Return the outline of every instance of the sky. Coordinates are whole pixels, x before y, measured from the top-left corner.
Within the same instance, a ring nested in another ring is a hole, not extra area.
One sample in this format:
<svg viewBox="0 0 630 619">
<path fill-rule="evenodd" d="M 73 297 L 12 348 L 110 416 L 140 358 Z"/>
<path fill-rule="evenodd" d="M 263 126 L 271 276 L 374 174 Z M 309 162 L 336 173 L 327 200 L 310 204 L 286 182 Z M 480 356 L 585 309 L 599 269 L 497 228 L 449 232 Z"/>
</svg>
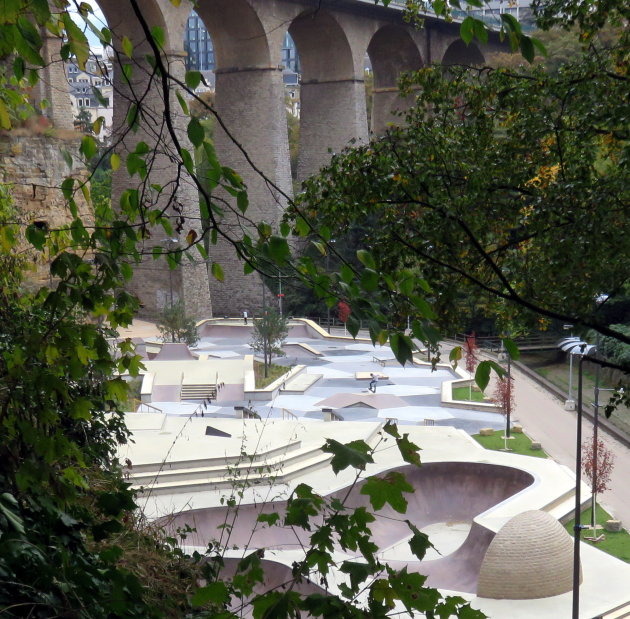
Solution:
<svg viewBox="0 0 630 619">
<path fill-rule="evenodd" d="M 73 20 L 86 34 L 92 50 L 96 51 L 103 50 L 99 40 L 90 30 L 86 28 L 84 20 L 80 17 L 75 9 L 70 8 L 69 11 Z M 82 0 L 82 2 L 91 6 L 94 12 L 91 20 L 93 24 L 100 28 L 108 26 L 103 13 L 95 0 Z"/>
</svg>

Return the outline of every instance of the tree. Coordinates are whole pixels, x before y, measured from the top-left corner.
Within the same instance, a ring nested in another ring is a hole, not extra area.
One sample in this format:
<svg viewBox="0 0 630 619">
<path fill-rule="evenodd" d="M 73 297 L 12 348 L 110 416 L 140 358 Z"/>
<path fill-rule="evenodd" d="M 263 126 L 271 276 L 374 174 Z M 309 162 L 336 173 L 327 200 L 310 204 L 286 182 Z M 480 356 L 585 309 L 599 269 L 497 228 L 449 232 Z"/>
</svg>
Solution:
<svg viewBox="0 0 630 619">
<path fill-rule="evenodd" d="M 347 321 L 351 313 L 351 309 L 348 303 L 344 301 L 339 301 L 338 306 L 338 317 L 341 322 L 345 324 Z"/>
<path fill-rule="evenodd" d="M 626 342 L 624 334 L 614 333 L 601 321 L 592 300 L 604 290 L 611 300 L 623 291 L 627 279 L 625 266 L 630 247 L 623 242 L 629 223 L 627 216 L 628 133 L 623 122 L 627 84 L 623 68 L 628 49 L 621 40 L 615 49 L 593 49 L 552 77 L 539 67 L 519 72 L 451 66 L 447 77 L 439 67 L 426 67 L 405 81 L 405 93 L 417 93 L 415 106 L 406 114 L 406 125 L 390 129 L 386 136 L 336 156 L 320 175 L 308 181 L 290 217 L 298 230 L 318 231 L 324 244 L 331 229 L 342 233 L 369 215 L 377 221 L 357 255 L 365 267 L 360 272 L 344 266 L 321 286 L 352 302 L 354 317 L 373 323 L 372 337 L 377 340 L 383 327 L 400 334 L 407 315 L 415 315 L 414 336 L 423 341 L 432 340 L 426 324 L 437 320 L 462 290 L 481 299 L 510 320 L 530 328 L 545 320 L 557 320 L 596 329 Z M 411 342 L 400 336 L 392 342 L 400 360 L 410 360 Z M 358 323 L 350 319 L 349 330 L 355 333 Z M 412 268 L 422 275 L 412 280 Z"/>
<path fill-rule="evenodd" d="M 75 118 L 74 122 L 75 128 L 84 133 L 92 135 L 94 134 L 92 118 L 89 111 L 85 108 L 81 108 Z"/>
<path fill-rule="evenodd" d="M 157 326 L 164 340 L 172 342 L 184 342 L 189 346 L 193 346 L 198 342 L 199 338 L 195 320 L 186 314 L 184 304 L 180 301 L 173 304 L 169 304 L 165 305 L 158 319 Z"/>
<path fill-rule="evenodd" d="M 614 454 L 606 445 L 603 440 L 594 436 L 584 441 L 582 445 L 582 471 L 590 483 L 592 496 L 592 507 L 591 524 L 595 537 L 596 535 L 596 515 L 597 495 L 602 493 L 608 489 L 614 465 Z"/>
<path fill-rule="evenodd" d="M 266 310 L 261 318 L 254 319 L 251 345 L 254 350 L 263 354 L 264 366 L 264 376 L 268 377 L 268 371 L 273 355 L 282 356 L 286 353 L 281 349 L 288 333 L 288 319 L 280 315 L 274 308 Z"/>
<path fill-rule="evenodd" d="M 464 348 L 465 366 L 467 371 L 471 376 L 474 375 L 475 369 L 478 363 L 478 349 L 474 331 L 471 335 L 467 335 L 465 339 Z M 469 399 L 472 400 L 472 381 L 469 385 Z"/>
<path fill-rule="evenodd" d="M 186 98 L 202 78 L 197 71 L 188 72 L 184 81 L 171 73 L 162 49 L 165 33 L 146 22 L 137 0 L 129 0 L 129 17 L 137 19 L 146 43 L 139 58 L 130 39 L 118 37 L 126 77 L 132 84 L 134 71 L 147 71 L 151 93 L 164 102 L 164 112 L 156 117 L 140 92 L 131 97 L 126 132 L 104 155 L 114 171 L 126 170 L 130 176 L 120 198 L 120 210 L 105 212 L 95 227 L 78 217 L 77 196 L 90 196 L 87 184 L 70 177 L 61 184 L 71 217 L 68 223 L 48 230 L 10 216 L 0 227 L 1 270 L 0 336 L 4 351 L 0 361 L 1 481 L 6 492 L 0 498 L 0 598 L 7 616 L 150 617 L 167 613 L 169 599 L 152 599 L 141 569 L 133 573 L 124 550 L 111 539 L 132 516 L 133 498 L 113 458 L 113 447 L 127 435 L 118 409 L 126 390 L 116 372 L 138 373 L 139 363 L 129 342 L 119 343 L 116 359 L 109 352 L 109 332 L 94 319 L 103 318 L 112 329 L 129 323 L 139 303 L 123 290 L 135 262 L 147 253 L 163 258 L 163 248 L 146 246 L 153 230 L 180 232 L 186 246 L 168 254 L 169 265 L 177 266 L 187 250 L 197 250 L 219 280 L 222 266 L 209 258 L 207 249 L 223 237 L 251 269 L 277 274 L 277 267 L 292 268 L 326 300 L 347 299 L 353 305 L 348 327 L 355 334 L 359 319 L 366 315 L 374 341 L 390 341 L 399 359 L 409 360 L 413 349 L 402 322 L 414 309 L 413 335 L 434 346 L 439 336 L 434 325 L 446 289 L 427 284 L 448 253 L 436 245 L 434 261 L 421 272 L 416 260 L 379 252 L 392 241 L 384 232 L 393 229 L 395 213 L 383 211 L 373 183 L 400 190 L 406 179 L 414 193 L 393 195 L 402 223 L 411 230 L 417 218 L 403 205 L 446 197 L 446 178 L 457 208 L 420 213 L 437 232 L 427 235 L 424 253 L 434 254 L 434 240 L 452 242 L 450 252 L 460 254 L 461 222 L 476 224 L 462 238 L 479 241 L 483 250 L 476 274 L 481 288 L 535 310 L 539 307 L 506 278 L 536 254 L 529 245 L 549 229 L 576 223 L 545 221 L 537 207 L 544 201 L 555 209 L 571 191 L 580 198 L 574 215 L 580 225 L 588 223 L 582 210 L 595 205 L 603 227 L 620 232 L 617 253 L 624 253 L 627 235 L 613 196 L 623 196 L 618 181 L 627 167 L 622 109 L 606 104 L 624 102 L 625 72 L 607 55 L 592 58 L 574 76 L 574 92 L 561 82 L 551 84 L 542 73 L 519 80 L 507 73 L 482 74 L 481 86 L 471 83 L 477 76 L 452 69 L 451 92 L 435 70 L 421 78 L 437 87 L 432 99 L 429 87 L 417 118 L 433 129 L 443 117 L 447 139 L 444 143 L 391 137 L 389 159 L 371 161 L 365 149 L 362 175 L 342 179 L 341 190 L 352 180 L 375 214 L 380 251 L 359 250 L 360 274 L 352 261 L 340 261 L 338 279 L 323 277 L 310 261 L 294 264 L 288 247 L 292 228 L 287 222 L 278 230 L 254 221 L 251 235 L 222 224 L 225 210 L 248 214 L 246 187 L 235 171 L 221 165 L 199 118 L 190 117 L 185 131 L 193 147 L 181 140 L 170 104 L 175 89 L 183 116 L 189 116 Z M 293 494 L 284 524 L 308 529 L 321 512 L 325 526 L 316 528 L 304 561 L 294 565 L 298 579 L 316 562 L 324 575 L 332 563 L 331 540 L 336 534 L 345 548 L 360 548 L 366 563 L 342 563 L 351 581 L 340 597 L 298 596 L 292 587 L 256 596 L 257 613 L 278 616 L 305 611 L 336 616 L 385 617 L 399 600 L 408 611 L 479 617 L 461 598 L 446 598 L 424 585 L 424 578 L 384 566 L 375 558 L 367 526 L 373 517 L 367 510 L 347 510 L 341 502 L 328 503 L 302 485 Z M 39 110 L 27 99 L 47 62 L 43 41 L 58 37 L 62 58 L 73 56 L 82 68 L 90 52 L 85 35 L 73 22 L 64 1 L 13 0 L 0 9 L 0 129 L 11 130 Z M 241 584 L 224 578 L 220 570 L 223 549 L 215 551 L 192 582 L 208 582 L 172 611 L 177 616 L 199 612 L 230 617 L 229 601 L 251 595 L 251 579 L 263 578 L 256 553 L 241 562 Z M 53 256 L 50 268 L 58 286 L 27 293 L 21 288 L 22 265 L 13 253 L 27 251 Z M 579 1 L 542 17 L 577 21 L 582 29 L 597 27 L 603 15 L 614 17 L 626 9 L 600 1 L 585 10 Z M 334 471 L 353 466 L 359 479 L 375 448 L 359 440 L 343 446 L 330 440 L 323 449 L 332 454 Z M 365 481 L 372 509 L 390 500 L 404 511 L 405 481 L 395 475 Z M 475 167 L 475 152 L 486 173 L 513 157 L 523 171 L 507 188 L 486 186 Z M 202 227 L 190 219 L 176 199 L 179 185 L 192 182 L 200 192 Z M 292 226 L 299 235 L 318 233 L 315 244 L 329 243 L 336 225 L 312 224 L 304 212 L 296 211 Z M 536 42 L 521 33 L 519 23 L 505 15 L 502 31 L 527 58 L 533 58 Z M 392 426 L 385 427 L 408 463 L 419 464 L 416 448 Z M 105 47 L 111 45 L 113 33 L 92 23 L 90 5 L 80 2 L 78 12 Z M 465 41 L 487 36 L 484 23 L 468 15 L 460 28 Z M 164 129 L 153 143 L 136 139 L 134 148 L 122 155 L 114 149 L 130 134 L 149 136 L 157 125 Z M 177 174 L 171 183 L 150 174 L 157 157 L 166 157 Z M 604 242 L 601 263 L 606 288 L 616 282 L 615 264 Z M 582 115 L 588 120 L 584 150 L 567 138 Z M 94 136 L 85 135 L 79 153 L 89 162 L 99 149 Z M 194 165 L 193 149 L 202 149 L 207 160 L 206 185 Z M 489 207 L 486 225 L 462 217 L 472 207 Z M 461 148 L 465 165 L 452 170 L 436 167 L 440 159 L 457 156 Z M 427 163 L 427 170 L 408 169 L 395 156 L 408 150 L 414 162 Z M 422 555 L 428 541 L 410 526 L 413 552 Z M 355 594 L 364 586 L 370 590 L 368 609 L 358 607 Z M 492 271 L 492 258 L 507 252 L 506 271 Z M 607 193 L 589 185 L 595 171 L 609 184 Z M 219 185 L 236 200 L 233 205 L 210 194 Z M 459 2 L 435 3 L 438 15 L 449 15 Z M 561 100 L 563 104 L 537 122 L 529 107 L 548 111 Z M 509 217 L 507 203 L 522 205 L 517 220 Z M 496 148 L 495 134 L 507 136 L 510 148 Z M 147 536 L 153 548 L 168 546 L 153 536 Z M 479 137 L 464 130 L 468 123 L 481 129 Z M 194 564 L 183 559 L 174 572 Z M 552 247 L 546 259 L 563 256 Z M 532 273 L 546 275 L 539 261 Z M 508 253 L 522 245 L 518 260 Z M 596 253 L 581 247 L 587 260 Z M 454 269 L 453 285 L 462 274 Z M 586 155 L 581 171 L 576 162 Z M 543 307 L 547 315 L 560 311 Z M 409 2 L 410 12 L 421 3 Z M 585 82 L 593 89 L 589 100 Z"/>
<path fill-rule="evenodd" d="M 506 418 L 505 443 L 505 447 L 507 450 L 507 440 L 510 435 L 510 427 L 509 429 L 510 418 L 515 408 L 515 398 L 513 380 L 513 376 L 506 374 L 497 381 L 493 399 L 498 404 L 500 411 Z"/>
</svg>

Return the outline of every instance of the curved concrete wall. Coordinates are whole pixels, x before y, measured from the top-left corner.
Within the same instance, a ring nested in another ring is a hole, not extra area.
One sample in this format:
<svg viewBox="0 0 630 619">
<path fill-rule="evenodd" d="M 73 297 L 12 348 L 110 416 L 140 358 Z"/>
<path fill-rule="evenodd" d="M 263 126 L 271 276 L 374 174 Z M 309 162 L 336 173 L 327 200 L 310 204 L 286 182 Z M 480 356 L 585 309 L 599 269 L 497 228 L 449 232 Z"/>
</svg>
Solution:
<svg viewBox="0 0 630 619">
<path fill-rule="evenodd" d="M 374 541 L 380 549 L 388 548 L 410 537 L 410 530 L 403 520 L 408 519 L 419 529 L 433 523 L 460 522 L 472 522 L 479 515 L 531 485 L 534 480 L 531 474 L 516 468 L 491 464 L 456 462 L 427 463 L 420 468 L 406 466 L 397 468 L 414 488 L 414 492 L 406 495 L 408 506 L 406 514 L 400 515 L 387 505 L 379 511 L 375 522 L 370 525 Z M 259 513 L 277 513 L 283 516 L 287 502 L 279 501 L 260 506 L 254 505 L 241 505 L 236 513 L 222 507 L 184 512 L 168 518 L 165 522 L 170 528 L 182 527 L 187 524 L 196 529 L 193 542 L 201 547 L 216 539 L 230 546 L 247 547 L 249 551 L 258 548 L 298 549 L 308 543 L 311 533 L 297 528 L 261 525 L 257 521 Z M 409 570 L 429 575 L 428 583 L 432 586 L 475 593 L 481 562 L 494 533 L 475 522 L 464 544 L 455 552 L 441 559 L 416 563 L 389 563 L 396 567 L 407 566 Z M 371 511 L 368 497 L 360 494 L 362 483 L 352 489 L 346 504 L 350 507 L 366 507 Z M 341 490 L 329 496 L 339 498 L 345 497 L 347 490 Z M 222 528 L 227 522 L 230 528 Z"/>
</svg>

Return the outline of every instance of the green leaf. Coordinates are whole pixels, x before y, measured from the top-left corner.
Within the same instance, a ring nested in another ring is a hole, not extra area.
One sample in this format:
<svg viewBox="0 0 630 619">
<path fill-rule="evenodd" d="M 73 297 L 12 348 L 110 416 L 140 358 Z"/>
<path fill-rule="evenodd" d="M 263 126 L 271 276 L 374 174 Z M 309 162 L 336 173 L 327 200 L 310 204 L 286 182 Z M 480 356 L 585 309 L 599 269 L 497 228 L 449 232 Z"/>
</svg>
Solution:
<svg viewBox="0 0 630 619">
<path fill-rule="evenodd" d="M 97 152 L 97 146 L 96 141 L 94 137 L 90 135 L 85 135 L 81 141 L 81 145 L 80 150 L 88 160 L 92 158 Z"/>
<path fill-rule="evenodd" d="M 374 570 L 369 564 L 350 561 L 343 561 L 339 569 L 343 573 L 350 575 L 350 588 L 353 593 L 358 592 L 360 584 L 366 581 L 372 574 Z"/>
<path fill-rule="evenodd" d="M 17 500 L 11 494 L 4 492 L 0 497 L 0 513 L 2 513 L 11 526 L 20 534 L 24 534 L 25 530 L 22 518 L 18 514 L 19 508 Z"/>
<path fill-rule="evenodd" d="M 183 163 L 185 167 L 189 174 L 194 175 L 195 171 L 195 167 L 193 159 L 190 153 L 187 149 L 183 148 L 180 151 L 180 155 Z"/>
<path fill-rule="evenodd" d="M 197 118 L 193 117 L 189 122 L 187 130 L 188 136 L 191 142 L 195 147 L 199 147 L 203 144 L 205 137 L 205 132 L 203 127 Z"/>
<path fill-rule="evenodd" d="M 276 524 L 280 518 L 280 516 L 276 511 L 271 513 L 260 513 L 257 518 L 257 522 L 264 523 L 272 526 Z"/>
<path fill-rule="evenodd" d="M 542 41 L 536 38 L 532 37 L 530 37 L 530 39 L 535 48 L 539 51 L 542 56 L 547 57 L 548 53 L 546 48 Z"/>
<path fill-rule="evenodd" d="M 460 38 L 468 45 L 472 40 L 474 36 L 474 18 L 468 15 L 463 21 L 460 26 Z"/>
<path fill-rule="evenodd" d="M 237 206 L 242 213 L 245 213 L 247 210 L 249 205 L 248 196 L 247 192 L 244 190 L 237 193 Z"/>
<path fill-rule="evenodd" d="M 200 85 L 202 78 L 201 72 L 192 70 L 194 71 L 187 71 L 185 77 L 185 82 L 188 88 L 193 91 Z"/>
<path fill-rule="evenodd" d="M 479 19 L 475 19 L 473 26 L 475 37 L 483 44 L 488 44 L 488 30 L 486 24 Z"/>
<path fill-rule="evenodd" d="M 214 605 L 223 606 L 229 599 L 229 592 L 225 583 L 221 581 L 215 581 L 197 589 L 192 596 L 191 603 L 193 607 L 199 607 L 211 603 Z"/>
<path fill-rule="evenodd" d="M 278 263 L 281 264 L 287 261 L 291 257 L 290 248 L 286 239 L 285 238 L 273 235 L 269 240 L 268 244 L 271 257 Z"/>
<path fill-rule="evenodd" d="M 535 55 L 535 51 L 534 46 L 530 38 L 525 35 L 521 35 L 520 40 L 520 48 L 522 55 L 529 63 L 533 62 Z"/>
<path fill-rule="evenodd" d="M 359 261 L 366 267 L 371 269 L 376 270 L 376 265 L 374 259 L 372 255 L 369 251 L 363 249 L 359 249 L 356 254 Z"/>
<path fill-rule="evenodd" d="M 72 200 L 74 192 L 74 187 L 75 179 L 71 177 L 66 177 L 61 185 L 63 195 L 66 200 Z"/>
<path fill-rule="evenodd" d="M 8 130 L 12 125 L 10 117 L 7 106 L 1 98 L 0 101 L 0 128 Z"/>
<path fill-rule="evenodd" d="M 221 266 L 218 262 L 213 262 L 211 266 L 211 272 L 217 281 L 223 282 L 224 280 L 224 272 Z"/>
<path fill-rule="evenodd" d="M 451 363 L 455 363 L 461 360 L 463 355 L 463 350 L 461 346 L 456 346 L 450 351 L 449 356 L 449 360 Z"/>
<path fill-rule="evenodd" d="M 392 333 L 390 336 L 390 346 L 396 358 L 402 365 L 413 360 L 413 352 L 415 349 L 415 345 L 410 337 L 399 333 Z"/>
<path fill-rule="evenodd" d="M 160 48 L 164 48 L 165 38 L 164 29 L 159 26 L 153 26 L 151 29 L 151 35 L 155 44 Z"/>
<path fill-rule="evenodd" d="M 123 52 L 127 57 L 132 58 L 133 54 L 133 44 L 130 39 L 126 36 L 122 36 L 122 50 Z"/>
<path fill-rule="evenodd" d="M 336 474 L 340 471 L 350 467 L 360 470 L 364 470 L 366 465 L 373 462 L 370 445 L 361 440 L 356 440 L 346 444 L 342 444 L 332 438 L 327 440 L 321 451 L 333 454 L 331 461 L 331 465 L 334 473 Z"/>
<path fill-rule="evenodd" d="M 408 439 L 409 434 L 405 433 L 402 437 L 396 439 L 397 445 L 403 459 L 405 461 L 416 466 L 421 466 L 421 462 L 419 453 L 420 447 Z"/>
<path fill-rule="evenodd" d="M 187 102 L 185 100 L 182 95 L 179 91 L 178 92 L 177 90 L 176 95 L 177 98 L 181 108 L 185 115 L 189 115 L 189 110 Z"/>
<path fill-rule="evenodd" d="M 111 167 L 114 172 L 118 170 L 120 166 L 121 160 L 120 156 L 116 153 L 112 153 L 110 157 L 110 163 Z"/>
<path fill-rule="evenodd" d="M 479 363 L 476 370 L 475 377 L 475 381 L 481 391 L 484 391 L 488 384 L 490 379 L 490 374 L 492 370 L 495 370 L 499 377 L 503 377 L 506 372 L 500 365 L 493 361 L 486 360 Z"/>
<path fill-rule="evenodd" d="M 364 290 L 368 292 L 374 292 L 378 287 L 379 277 L 377 272 L 371 269 L 364 269 L 361 275 L 361 285 Z"/>
<path fill-rule="evenodd" d="M 424 559 L 427 550 L 434 547 L 429 540 L 428 535 L 422 532 L 411 522 L 407 520 L 406 522 L 413 534 L 411 538 L 408 541 L 412 553 L 421 561 Z"/>
<path fill-rule="evenodd" d="M 508 338 L 503 338 L 502 341 L 505 348 L 511 359 L 517 361 L 520 357 L 520 352 L 517 346 L 514 341 Z"/>
<path fill-rule="evenodd" d="M 372 507 L 376 510 L 380 510 L 386 503 L 399 513 L 405 513 L 407 506 L 407 500 L 404 498 L 403 493 L 412 493 L 414 490 L 401 473 L 396 471 L 390 471 L 382 476 L 375 476 L 369 477 L 361 487 L 360 493 L 368 496 Z"/>
</svg>

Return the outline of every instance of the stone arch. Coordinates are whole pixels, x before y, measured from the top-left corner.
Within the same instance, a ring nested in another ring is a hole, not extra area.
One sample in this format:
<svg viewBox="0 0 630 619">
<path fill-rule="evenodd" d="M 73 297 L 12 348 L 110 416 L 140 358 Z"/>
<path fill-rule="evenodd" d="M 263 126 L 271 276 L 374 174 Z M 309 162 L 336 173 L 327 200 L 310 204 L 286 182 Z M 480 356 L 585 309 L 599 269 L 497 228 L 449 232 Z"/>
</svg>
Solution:
<svg viewBox="0 0 630 619">
<path fill-rule="evenodd" d="M 123 35 L 131 40 L 138 55 L 151 52 L 146 37 L 139 23 L 131 10 L 121 12 L 120 0 L 96 0 L 102 11 L 113 35 L 113 44 L 116 50 L 120 51 L 120 47 Z M 169 31 L 160 3 L 156 0 L 139 0 L 138 4 L 141 12 L 149 27 L 160 27 L 164 30 L 166 50 L 170 48 Z"/>
<path fill-rule="evenodd" d="M 373 36 L 368 46 L 367 51 L 374 75 L 374 80 L 371 125 L 372 132 L 378 134 L 383 133 L 387 124 L 393 121 L 392 112 L 405 110 L 412 102 L 411 98 L 403 98 L 399 96 L 397 84 L 400 73 L 417 70 L 423 66 L 423 60 L 417 45 L 405 27 L 394 25 L 386 25 L 379 29 Z"/>
<path fill-rule="evenodd" d="M 301 65 L 301 78 L 300 147 L 297 176 L 300 181 L 315 173 L 330 160 L 330 151 L 337 152 L 344 148 L 353 139 L 364 140 L 367 136 L 367 123 L 365 109 L 363 65 L 363 55 L 348 33 L 352 25 L 344 24 L 343 17 L 324 10 L 304 11 L 292 21 L 288 30 L 296 45 Z"/>
<path fill-rule="evenodd" d="M 272 66 L 272 51 L 269 44 L 269 37 L 259 16 L 249 3 L 244 0 L 208 0 L 200 2 L 196 9 L 197 14 L 201 17 L 212 39 L 214 50 L 217 71 L 225 70 L 261 68 Z"/>
<path fill-rule="evenodd" d="M 305 11 L 292 21 L 288 30 L 296 45 L 300 59 L 302 71 L 302 83 L 309 83 L 338 80 L 353 79 L 357 73 L 354 64 L 352 50 L 347 36 L 343 28 L 334 16 L 326 11 Z"/>
<path fill-rule="evenodd" d="M 449 45 L 444 54 L 441 64 L 445 66 L 449 66 L 458 64 L 467 65 L 481 65 L 485 64 L 485 59 L 482 53 L 477 46 L 473 43 L 466 45 L 462 40 L 458 38 Z"/>
</svg>

